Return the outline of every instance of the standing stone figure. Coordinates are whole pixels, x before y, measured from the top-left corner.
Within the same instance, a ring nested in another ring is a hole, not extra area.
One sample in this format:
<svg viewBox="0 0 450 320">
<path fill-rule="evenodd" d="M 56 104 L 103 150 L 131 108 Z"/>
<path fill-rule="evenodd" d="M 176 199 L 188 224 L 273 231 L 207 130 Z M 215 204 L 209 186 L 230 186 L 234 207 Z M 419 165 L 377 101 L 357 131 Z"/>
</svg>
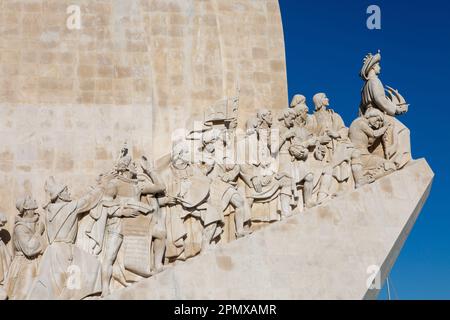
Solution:
<svg viewBox="0 0 450 320">
<path fill-rule="evenodd" d="M 298 185 L 304 178 L 303 187 L 303 200 L 305 208 L 309 208 L 320 202 L 327 198 L 330 192 L 330 170 L 330 166 L 324 158 L 316 159 L 317 154 L 311 155 L 311 150 L 317 150 L 331 141 L 328 135 L 318 136 L 315 131 L 315 118 L 307 114 L 307 112 L 302 112 L 297 114 L 294 129 L 295 134 L 290 146 L 289 152 L 293 159 L 295 169 L 293 172 L 294 180 L 297 186 L 294 194 L 297 199 L 300 195 L 297 191 Z M 312 194 L 317 195 L 313 200 Z M 303 208 L 299 207 L 300 211 Z"/>
<path fill-rule="evenodd" d="M 328 148 L 329 152 L 328 158 L 332 158 L 334 152 L 335 152 L 340 141 L 346 138 L 348 134 L 348 130 L 339 114 L 335 113 L 333 109 L 328 109 L 329 104 L 329 100 L 327 96 L 323 93 L 318 93 L 314 95 L 313 100 L 315 106 L 315 110 L 313 117 L 315 124 L 315 128 L 314 133 L 320 138 L 324 137 L 328 138 L 328 142 L 324 144 Z"/>
<path fill-rule="evenodd" d="M 303 209 L 303 205 L 309 208 L 315 205 L 317 203 L 312 199 L 313 194 L 314 184 L 314 174 L 311 169 L 306 162 L 308 158 L 309 154 L 308 146 L 301 144 L 292 144 L 289 148 L 289 152 L 292 157 L 292 178 L 295 185 L 303 184 L 303 203 L 297 205 L 301 205 L 301 209 Z"/>
<path fill-rule="evenodd" d="M 285 218 L 292 215 L 292 206 L 294 202 L 293 198 L 296 190 L 295 182 L 293 180 L 293 170 L 292 158 L 289 152 L 289 149 L 295 136 L 295 132 L 294 121 L 296 117 L 296 112 L 292 109 L 285 109 L 279 119 L 280 123 L 279 130 L 279 139 L 273 148 L 278 154 L 278 166 L 277 179 L 280 180 L 280 184 L 281 188 L 280 193 L 281 218 Z"/>
<path fill-rule="evenodd" d="M 308 115 L 309 109 L 309 108 L 306 103 L 306 97 L 303 95 L 299 94 L 295 94 L 292 99 L 289 107 L 291 108 L 295 111 L 296 117 L 294 121 L 294 125 L 297 127 L 302 126 L 306 126 L 309 130 L 313 131 L 314 121 L 314 116 L 309 114 Z"/>
<path fill-rule="evenodd" d="M 328 108 L 329 106 L 329 98 L 323 93 L 318 93 L 312 98 L 316 109 L 313 115 L 314 123 L 314 133 L 318 136 L 321 141 L 323 146 L 326 146 L 325 162 L 329 163 L 332 169 L 333 176 L 335 183 L 334 190 L 345 189 L 339 191 L 345 191 L 350 188 L 353 188 L 353 171 L 359 169 L 352 164 L 354 147 L 348 137 L 348 130 L 339 114 Z"/>
<path fill-rule="evenodd" d="M 246 134 L 242 143 L 245 162 L 240 165 L 240 175 L 245 184 L 245 191 L 248 202 L 251 208 L 251 215 L 252 225 L 254 226 L 253 222 L 260 223 L 270 223 L 279 220 L 278 212 L 280 211 L 279 199 L 280 184 L 276 177 L 275 159 L 271 157 L 270 151 L 267 145 L 267 141 L 261 141 L 259 134 L 259 120 L 256 118 L 250 118 L 246 124 Z"/>
<path fill-rule="evenodd" d="M 45 189 L 51 201 L 44 208 L 46 212 L 45 219 L 49 244 L 42 257 L 39 268 L 38 275 L 33 284 L 27 299 L 37 300 L 68 299 L 82 299 L 101 292 L 101 266 L 96 257 L 86 252 L 75 245 L 79 219 L 82 214 L 88 212 L 97 205 L 104 192 L 105 188 L 103 180 L 91 191 L 77 200 L 72 200 L 67 186 L 56 182 L 51 176 L 45 185 Z"/>
<path fill-rule="evenodd" d="M 11 258 L 5 243 L 6 239 L 3 239 L 3 235 L 8 234 L 6 230 L 2 228 L 6 225 L 7 221 L 6 215 L 0 212 L 0 269 L 0 300 L 5 300 L 7 297 L 6 292 L 3 288 L 7 278 L 8 269 L 11 261 Z"/>
<path fill-rule="evenodd" d="M 381 65 L 380 67 L 381 55 L 379 51 L 377 54 L 373 55 L 370 53 L 365 57 L 363 65 L 360 72 L 360 76 L 365 82 L 361 92 L 360 115 L 364 115 L 369 108 L 375 108 L 386 114 L 385 120 L 390 126 L 385 137 L 386 141 L 386 147 L 384 151 L 386 158 L 393 161 L 398 169 L 404 167 L 411 159 L 410 133 L 408 128 L 394 117 L 408 112 L 408 105 L 402 96 L 394 89 L 387 87 L 388 96 L 387 96 L 383 85 L 378 76 L 381 72 Z M 381 148 L 374 151 L 382 157 Z"/>
<path fill-rule="evenodd" d="M 168 196 L 164 182 L 159 174 L 150 164 L 146 157 L 142 156 L 141 165 L 144 174 L 137 176 L 141 182 L 140 185 L 142 201 L 146 201 L 154 210 L 151 223 L 151 232 L 152 242 L 151 246 L 152 264 L 152 274 L 160 273 L 163 270 L 164 256 L 166 249 L 166 245 L 167 233 L 165 212 L 162 208 L 176 203 L 174 199 Z"/>
<path fill-rule="evenodd" d="M 165 257 L 168 262 L 179 260 L 185 260 L 196 255 L 208 247 L 212 240 L 221 235 L 222 229 L 219 225 L 224 216 L 208 203 L 210 187 L 210 180 L 197 165 L 192 163 L 190 158 L 191 154 L 189 147 L 184 140 L 174 145 L 172 152 L 171 162 L 165 176 L 164 180 L 167 184 L 167 196 L 175 200 L 175 204 L 170 204 L 161 209 L 165 210 L 167 233 L 167 245 Z"/>
<path fill-rule="evenodd" d="M 101 176 L 108 183 L 105 183 L 105 191 L 98 205 L 90 211 L 90 217 L 95 221 L 86 232 L 87 236 L 91 239 L 93 253 L 97 255 L 102 251 L 102 296 L 108 295 L 110 291 L 110 284 L 113 273 L 113 267 L 124 240 L 122 221 L 125 218 L 134 218 L 141 214 L 145 215 L 153 211 L 152 207 L 140 201 L 141 191 L 143 187 L 138 184 L 137 174 L 137 170 L 131 157 L 127 152 L 127 147 L 122 148 L 122 154 L 116 164 L 112 174 Z M 118 278 L 123 285 L 127 285 L 123 277 L 125 266 L 121 266 Z"/>
<path fill-rule="evenodd" d="M 36 212 L 38 207 L 35 200 L 29 196 L 18 198 L 16 203 L 16 207 L 18 211 L 18 216 L 16 216 L 13 235 L 13 243 L 15 254 L 8 273 L 8 278 L 6 287 L 9 300 L 21 300 L 26 299 L 28 293 L 37 275 L 41 255 L 45 248 L 45 240 L 43 236 L 45 229 L 44 224 L 39 221 L 39 216 Z"/>
<path fill-rule="evenodd" d="M 240 167 L 234 160 L 229 158 L 225 155 L 224 159 L 216 159 L 215 150 L 215 144 L 217 140 L 215 136 L 210 134 L 212 131 L 206 131 L 202 137 L 202 145 L 201 149 L 202 155 L 202 164 L 206 175 L 211 179 L 210 192 L 208 202 L 218 211 L 223 215 L 229 206 L 235 208 L 235 215 L 236 237 L 239 238 L 248 234 L 248 230 L 245 229 L 245 224 L 250 220 L 251 216 L 250 209 L 244 197 L 239 191 L 237 187 L 237 180 L 240 174 Z M 235 152 L 230 152 L 231 157 Z"/>
</svg>

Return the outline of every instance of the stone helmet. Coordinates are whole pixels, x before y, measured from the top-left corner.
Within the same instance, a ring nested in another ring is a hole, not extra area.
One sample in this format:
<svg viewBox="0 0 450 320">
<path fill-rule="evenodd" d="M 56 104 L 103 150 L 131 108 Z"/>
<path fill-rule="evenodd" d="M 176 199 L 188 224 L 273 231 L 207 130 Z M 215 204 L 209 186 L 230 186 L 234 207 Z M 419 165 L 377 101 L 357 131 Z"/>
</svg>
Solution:
<svg viewBox="0 0 450 320">
<path fill-rule="evenodd" d="M 26 210 L 34 210 L 38 208 L 38 206 L 35 200 L 29 195 L 25 195 L 27 196 L 19 197 L 16 202 L 16 207 L 19 212 L 19 214 L 23 214 Z"/>
<path fill-rule="evenodd" d="M 121 172 L 130 172 L 134 175 L 137 174 L 138 169 L 135 163 L 130 155 L 126 155 L 119 159 L 117 163 L 116 164 L 116 168 L 115 166 L 116 171 Z"/>
<path fill-rule="evenodd" d="M 116 165 L 116 169 L 122 171 L 127 170 L 130 166 L 132 162 L 132 159 L 130 155 L 125 155 L 118 160 Z"/>
<path fill-rule="evenodd" d="M 45 190 L 49 196 L 51 201 L 55 201 L 57 199 L 59 195 L 67 186 L 66 184 L 58 183 L 52 175 L 46 182 L 45 185 Z"/>
</svg>

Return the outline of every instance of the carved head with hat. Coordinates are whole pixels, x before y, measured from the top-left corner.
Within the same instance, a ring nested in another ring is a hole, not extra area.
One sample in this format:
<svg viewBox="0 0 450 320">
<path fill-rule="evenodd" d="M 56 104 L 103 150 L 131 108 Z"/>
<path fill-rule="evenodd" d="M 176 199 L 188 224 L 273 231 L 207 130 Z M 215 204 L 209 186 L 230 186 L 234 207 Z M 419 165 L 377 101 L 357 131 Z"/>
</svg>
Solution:
<svg viewBox="0 0 450 320">
<path fill-rule="evenodd" d="M 315 106 L 315 110 L 318 111 L 322 109 L 324 107 L 328 107 L 329 105 L 329 100 L 325 93 L 318 93 L 313 96 L 313 102 Z"/>
<path fill-rule="evenodd" d="M 306 97 L 303 95 L 299 94 L 295 94 L 292 99 L 290 104 L 290 108 L 294 108 L 299 105 L 306 105 Z"/>
<path fill-rule="evenodd" d="M 179 141 L 175 141 L 172 147 L 171 160 L 172 165 L 177 168 L 179 169 L 183 169 L 184 168 L 190 163 L 191 159 L 191 150 L 190 146 L 186 140 L 177 140 Z"/>
<path fill-rule="evenodd" d="M 25 195 L 27 196 L 22 196 L 17 199 L 16 202 L 16 207 L 18 211 L 19 216 L 31 215 L 32 217 L 35 213 L 35 210 L 39 208 L 36 201 L 29 195 Z"/>
<path fill-rule="evenodd" d="M 370 71 L 372 70 L 378 75 L 381 71 L 380 60 L 381 62 L 381 53 L 379 49 L 378 52 L 374 55 L 370 53 L 366 55 L 363 61 L 363 65 L 360 72 L 360 77 L 364 80 L 368 80 L 369 78 Z"/>
<path fill-rule="evenodd" d="M 273 121 L 272 113 L 271 112 L 269 108 L 263 108 L 257 111 L 257 118 L 259 119 L 261 124 L 266 123 L 266 125 L 270 127 L 272 125 Z"/>
<path fill-rule="evenodd" d="M 66 202 L 71 201 L 70 196 L 70 194 L 67 185 L 62 183 L 58 183 L 53 176 L 50 176 L 48 180 L 46 182 L 44 188 L 49 197 L 51 202 L 54 202 L 59 199 Z"/>
<path fill-rule="evenodd" d="M 200 148 L 206 150 L 209 152 L 214 152 L 216 143 L 221 137 L 221 131 L 218 129 L 214 128 L 204 132 L 201 137 L 202 147 Z"/>
</svg>

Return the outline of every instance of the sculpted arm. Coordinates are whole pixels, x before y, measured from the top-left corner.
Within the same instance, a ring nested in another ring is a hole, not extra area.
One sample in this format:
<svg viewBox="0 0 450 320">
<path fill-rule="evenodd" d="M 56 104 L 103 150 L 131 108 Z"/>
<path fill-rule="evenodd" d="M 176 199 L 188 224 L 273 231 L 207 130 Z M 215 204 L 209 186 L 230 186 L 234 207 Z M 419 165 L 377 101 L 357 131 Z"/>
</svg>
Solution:
<svg viewBox="0 0 450 320">
<path fill-rule="evenodd" d="M 387 98 L 383 87 L 381 83 L 382 82 L 375 82 L 371 83 L 371 90 L 373 97 L 373 101 L 376 106 L 381 110 L 387 113 L 388 115 L 395 116 L 397 108 L 397 107 L 393 102 L 388 99 Z"/>
<path fill-rule="evenodd" d="M 339 136 L 339 138 L 344 138 L 348 136 L 348 128 L 346 127 L 344 122 L 339 114 L 335 113 L 334 116 L 334 126 L 336 131 Z"/>
<path fill-rule="evenodd" d="M 380 128 L 381 129 L 374 130 L 366 123 L 361 123 L 360 127 L 361 131 L 365 133 L 368 137 L 373 138 L 378 138 L 382 136 L 386 131 L 388 127 L 386 125 Z"/>
<path fill-rule="evenodd" d="M 252 180 L 255 176 L 253 170 L 254 172 L 254 169 L 252 165 L 248 164 L 245 164 L 240 166 L 240 176 L 245 183 L 250 187 L 253 187 Z"/>
<path fill-rule="evenodd" d="M 78 200 L 77 201 L 77 211 L 76 209 L 77 214 L 80 214 L 89 211 L 95 207 L 98 203 L 103 195 L 104 191 L 103 187 L 98 186 L 92 190 Z"/>
<path fill-rule="evenodd" d="M 165 185 L 163 180 L 160 175 L 155 171 L 157 170 L 153 170 L 148 160 L 144 157 L 143 157 L 141 162 L 141 166 L 145 174 L 150 178 L 153 183 L 150 183 L 144 184 L 141 190 L 142 194 L 162 193 L 165 192 Z"/>
<path fill-rule="evenodd" d="M 166 189 L 164 185 L 162 184 L 157 184 L 149 182 L 148 182 L 146 183 L 145 183 L 140 186 L 141 194 L 145 195 L 146 194 L 151 194 L 164 193 Z"/>
</svg>

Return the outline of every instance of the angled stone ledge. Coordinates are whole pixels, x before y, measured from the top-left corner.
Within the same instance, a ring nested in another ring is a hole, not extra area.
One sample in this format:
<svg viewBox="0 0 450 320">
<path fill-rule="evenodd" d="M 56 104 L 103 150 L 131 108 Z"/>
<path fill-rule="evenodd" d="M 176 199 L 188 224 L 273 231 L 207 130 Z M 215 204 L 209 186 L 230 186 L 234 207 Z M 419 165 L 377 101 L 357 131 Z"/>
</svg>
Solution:
<svg viewBox="0 0 450 320">
<path fill-rule="evenodd" d="M 171 267 L 160 274 L 114 293 L 108 299 L 372 299 L 377 297 L 379 290 L 367 290 L 370 266 L 378 266 L 380 279 L 382 284 L 393 265 L 429 194 L 434 174 L 424 159 L 413 161 L 403 169 L 359 189 L 295 216 L 267 227 L 249 236 L 219 247 L 207 253 Z"/>
</svg>

